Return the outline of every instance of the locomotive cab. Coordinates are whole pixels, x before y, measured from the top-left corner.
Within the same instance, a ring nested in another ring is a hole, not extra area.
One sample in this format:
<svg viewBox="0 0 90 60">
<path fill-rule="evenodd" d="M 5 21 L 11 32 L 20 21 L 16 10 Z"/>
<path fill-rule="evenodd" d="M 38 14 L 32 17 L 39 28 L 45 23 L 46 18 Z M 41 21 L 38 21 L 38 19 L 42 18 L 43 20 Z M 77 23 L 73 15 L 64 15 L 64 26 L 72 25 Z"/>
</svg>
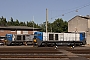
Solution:
<svg viewBox="0 0 90 60">
<path fill-rule="evenodd" d="M 42 38 L 43 34 L 42 32 L 35 32 L 34 35 L 33 44 L 39 46 L 40 46 L 43 40 L 43 36 Z"/>
<path fill-rule="evenodd" d="M 34 35 L 33 44 L 38 46 L 45 45 L 43 46 L 48 46 L 52 45 L 50 46 L 61 45 L 59 46 L 64 45 L 76 45 L 74 46 L 79 45 L 85 45 L 86 44 L 85 33 L 48 33 L 48 34 L 44 32 L 35 32 Z"/>
</svg>

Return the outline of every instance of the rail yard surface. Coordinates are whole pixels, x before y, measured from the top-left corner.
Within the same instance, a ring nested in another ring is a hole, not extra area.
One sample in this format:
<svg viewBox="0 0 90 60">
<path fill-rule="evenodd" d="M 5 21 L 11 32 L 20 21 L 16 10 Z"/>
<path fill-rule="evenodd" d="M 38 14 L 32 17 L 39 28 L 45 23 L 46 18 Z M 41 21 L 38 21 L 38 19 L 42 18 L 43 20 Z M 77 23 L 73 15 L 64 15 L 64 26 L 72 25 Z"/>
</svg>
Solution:
<svg viewBox="0 0 90 60">
<path fill-rule="evenodd" d="M 90 46 L 83 46 L 75 47 L 74 49 L 70 47 L 64 46 L 58 46 L 57 48 L 55 47 L 40 47 L 26 46 L 0 46 L 0 60 L 82 60 L 80 59 L 85 60 L 90 60 Z"/>
</svg>

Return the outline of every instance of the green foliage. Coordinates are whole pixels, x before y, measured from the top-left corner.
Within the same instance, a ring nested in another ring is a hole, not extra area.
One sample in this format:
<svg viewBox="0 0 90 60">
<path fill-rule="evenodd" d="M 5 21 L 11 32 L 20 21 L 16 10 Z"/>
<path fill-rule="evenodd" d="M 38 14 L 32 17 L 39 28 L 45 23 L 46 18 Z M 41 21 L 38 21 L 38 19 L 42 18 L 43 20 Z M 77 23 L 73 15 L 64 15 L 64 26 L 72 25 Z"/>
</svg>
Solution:
<svg viewBox="0 0 90 60">
<path fill-rule="evenodd" d="M 63 20 L 58 18 L 58 19 L 55 20 L 52 24 L 52 31 L 55 32 L 67 32 L 68 30 L 68 22 L 64 21 Z"/>
<path fill-rule="evenodd" d="M 47 22 L 47 26 L 48 32 L 68 32 L 68 22 L 67 21 L 63 21 L 63 19 L 58 19 L 60 18 L 56 19 L 54 19 L 56 20 L 52 23 Z M 46 30 L 46 22 L 44 22 L 44 23 L 40 25 L 40 27 L 42 30 L 41 31 L 45 32 Z"/>
<path fill-rule="evenodd" d="M 39 25 L 41 29 L 42 32 L 45 32 L 46 30 L 46 22 L 42 22 L 44 23 Z"/>
<path fill-rule="evenodd" d="M 29 27 L 40 28 L 38 24 L 37 24 L 33 21 L 28 22 L 27 20 L 27 26 Z"/>
<path fill-rule="evenodd" d="M 13 20 L 12 16 L 9 21 L 7 21 L 5 20 L 7 19 L 2 16 L 0 19 L 0 26 L 25 26 L 37 28 L 40 28 L 42 32 L 45 32 L 46 30 L 46 22 L 43 22 L 43 24 L 37 24 L 33 21 L 27 21 L 26 23 L 24 22 L 19 22 L 19 20 L 15 19 L 17 20 Z M 52 23 L 51 24 L 48 20 L 47 25 L 48 32 L 68 32 L 68 22 L 63 20 L 64 19 L 57 18 L 59 19 L 54 19 L 56 20 Z"/>
<path fill-rule="evenodd" d="M 0 19 L 0 26 L 6 26 L 7 24 L 6 18 L 4 18 L 3 15 Z"/>
<path fill-rule="evenodd" d="M 14 23 L 13 22 L 14 26 L 20 26 L 19 22 L 16 18 L 16 22 L 15 20 Z"/>
<path fill-rule="evenodd" d="M 14 24 L 13 18 L 11 17 L 10 21 L 7 22 L 8 27 L 9 26 L 13 26 Z"/>
</svg>

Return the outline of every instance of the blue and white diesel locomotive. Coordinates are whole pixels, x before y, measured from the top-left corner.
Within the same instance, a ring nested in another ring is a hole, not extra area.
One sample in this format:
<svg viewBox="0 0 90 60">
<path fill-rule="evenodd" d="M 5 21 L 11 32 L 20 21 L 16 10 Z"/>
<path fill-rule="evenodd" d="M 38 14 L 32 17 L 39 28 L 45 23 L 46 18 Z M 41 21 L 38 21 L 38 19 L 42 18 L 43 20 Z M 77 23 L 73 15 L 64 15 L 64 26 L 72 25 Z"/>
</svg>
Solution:
<svg viewBox="0 0 90 60">
<path fill-rule="evenodd" d="M 86 44 L 85 33 L 55 33 L 47 32 L 49 33 L 41 32 L 35 32 L 34 35 L 33 44 L 39 46 L 49 46 L 62 45 L 82 45 Z"/>
<path fill-rule="evenodd" d="M 33 45 L 42 46 L 51 46 L 64 45 L 85 45 L 86 44 L 85 33 L 59 33 L 47 32 L 49 33 L 41 32 L 34 32 L 34 35 L 30 34 L 6 34 L 6 38 L 7 42 L 6 40 L 6 45 L 31 45 L 33 42 Z"/>
</svg>

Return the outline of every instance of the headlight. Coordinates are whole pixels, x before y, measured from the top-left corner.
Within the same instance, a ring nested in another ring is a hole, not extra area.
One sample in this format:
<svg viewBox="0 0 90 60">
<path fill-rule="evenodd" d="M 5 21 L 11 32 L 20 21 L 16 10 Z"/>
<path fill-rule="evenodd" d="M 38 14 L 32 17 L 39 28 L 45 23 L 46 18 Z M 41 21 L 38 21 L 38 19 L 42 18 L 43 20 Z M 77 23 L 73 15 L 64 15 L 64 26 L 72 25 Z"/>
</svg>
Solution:
<svg viewBox="0 0 90 60">
<path fill-rule="evenodd" d="M 34 40 L 32 41 L 36 43 L 37 42 L 35 38 Z"/>
<path fill-rule="evenodd" d="M 3 40 L 6 42 L 7 42 L 7 40 Z"/>
</svg>

